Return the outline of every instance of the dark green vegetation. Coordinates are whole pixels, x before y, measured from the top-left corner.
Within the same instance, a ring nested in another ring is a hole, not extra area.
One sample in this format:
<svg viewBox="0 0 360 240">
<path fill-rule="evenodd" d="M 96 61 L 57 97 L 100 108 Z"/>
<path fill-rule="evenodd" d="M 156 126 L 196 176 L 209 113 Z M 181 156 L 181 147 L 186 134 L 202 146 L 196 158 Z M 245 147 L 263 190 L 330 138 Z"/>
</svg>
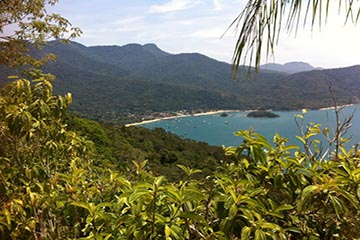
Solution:
<svg viewBox="0 0 360 240">
<path fill-rule="evenodd" d="M 105 124 L 101 125 L 97 122 L 72 116 L 68 116 L 66 121 L 70 129 L 75 131 L 82 136 L 94 142 L 96 150 L 103 158 L 99 164 L 103 166 L 103 162 L 107 162 L 111 164 L 116 168 L 122 169 L 135 161 L 148 159 L 147 167 L 156 175 L 163 175 L 170 180 L 180 180 L 185 178 L 185 174 L 177 165 L 179 164 L 194 168 L 202 169 L 202 173 L 196 176 L 203 177 L 212 173 L 220 166 L 220 162 L 230 160 L 221 147 L 210 146 L 206 143 L 189 140 L 185 140 L 160 128 L 154 130 L 150 130 L 140 127 L 134 127 L 116 126 L 109 124 Z"/>
<path fill-rule="evenodd" d="M 261 108 L 266 109 L 283 110 L 328 107 L 332 105 L 332 100 L 328 92 L 328 84 L 331 83 L 339 104 L 345 104 L 357 102 L 360 95 L 360 66 L 339 69 L 317 70 L 289 75 L 283 73 L 267 71 L 260 71 L 255 81 L 248 81 L 244 75 L 239 81 L 231 81 L 231 66 L 226 63 L 217 61 L 196 53 L 171 55 L 162 51 L 154 45 L 150 44 L 145 45 L 131 44 L 124 46 L 108 46 L 86 47 L 75 42 L 68 45 L 52 42 L 44 49 L 47 54 L 51 52 L 57 54 L 57 62 L 48 64 L 45 70 L 53 73 L 58 77 L 54 87 L 56 93 L 63 94 L 69 92 L 73 93 L 73 102 L 71 109 L 88 118 L 107 122 L 126 123 L 137 121 L 143 116 L 150 115 L 154 112 L 171 112 L 181 110 L 240 109 L 240 110 Z"/>
<path fill-rule="evenodd" d="M 274 113 L 270 111 L 260 110 L 256 111 L 253 111 L 247 114 L 247 117 L 262 118 L 275 118 L 280 117 L 279 115 Z"/>
</svg>

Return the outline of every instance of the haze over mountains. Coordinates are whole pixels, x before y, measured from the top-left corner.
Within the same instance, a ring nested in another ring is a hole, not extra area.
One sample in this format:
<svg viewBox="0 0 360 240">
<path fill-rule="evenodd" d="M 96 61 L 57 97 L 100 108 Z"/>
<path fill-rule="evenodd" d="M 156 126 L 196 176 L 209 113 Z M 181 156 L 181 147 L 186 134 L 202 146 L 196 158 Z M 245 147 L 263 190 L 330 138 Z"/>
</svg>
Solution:
<svg viewBox="0 0 360 240">
<path fill-rule="evenodd" d="M 87 47 L 75 42 L 68 45 L 52 42 L 44 49 L 44 53 L 56 53 L 57 61 L 46 66 L 44 70 L 53 73 L 58 77 L 55 83 L 55 92 L 62 94 L 68 92 L 73 93 L 73 103 L 71 108 L 82 115 L 99 120 L 117 122 L 121 123 L 134 121 L 134 116 L 148 115 L 154 112 L 164 112 L 184 110 L 237 109 L 253 109 L 258 108 L 282 110 L 327 107 L 333 104 L 328 91 L 328 84 L 332 82 L 332 88 L 338 99 L 338 104 L 356 103 L 360 97 L 360 65 L 339 69 L 317 70 L 289 74 L 284 71 L 265 70 L 261 68 L 255 80 L 247 80 L 246 74 L 238 74 L 239 78 L 235 81 L 231 79 L 231 65 L 223 62 L 218 61 L 197 53 L 171 54 L 163 51 L 154 44 L 130 44 L 123 46 L 103 46 Z M 296 64 L 305 68 L 308 64 Z M 5 74 L 7 70 L 3 68 L 1 73 Z"/>
<path fill-rule="evenodd" d="M 268 63 L 260 66 L 260 69 L 265 70 L 269 70 L 283 72 L 289 74 L 293 74 L 293 73 L 309 71 L 316 70 L 321 70 L 321 68 L 316 68 L 309 64 L 304 62 L 290 62 L 284 64 Z"/>
</svg>

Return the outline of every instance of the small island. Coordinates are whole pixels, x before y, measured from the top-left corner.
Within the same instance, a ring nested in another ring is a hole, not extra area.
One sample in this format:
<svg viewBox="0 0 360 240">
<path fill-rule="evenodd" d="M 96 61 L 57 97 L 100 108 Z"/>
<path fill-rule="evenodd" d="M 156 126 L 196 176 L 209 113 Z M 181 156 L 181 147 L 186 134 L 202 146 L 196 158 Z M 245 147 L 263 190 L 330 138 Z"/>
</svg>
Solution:
<svg viewBox="0 0 360 240">
<path fill-rule="evenodd" d="M 227 117 L 229 115 L 225 112 L 223 112 L 223 114 L 222 112 L 220 116 L 223 117 Z"/>
<path fill-rule="evenodd" d="M 247 117 L 260 118 L 275 118 L 280 117 L 279 115 L 274 113 L 270 111 L 263 110 L 259 110 L 257 111 L 253 111 L 247 114 Z"/>
</svg>

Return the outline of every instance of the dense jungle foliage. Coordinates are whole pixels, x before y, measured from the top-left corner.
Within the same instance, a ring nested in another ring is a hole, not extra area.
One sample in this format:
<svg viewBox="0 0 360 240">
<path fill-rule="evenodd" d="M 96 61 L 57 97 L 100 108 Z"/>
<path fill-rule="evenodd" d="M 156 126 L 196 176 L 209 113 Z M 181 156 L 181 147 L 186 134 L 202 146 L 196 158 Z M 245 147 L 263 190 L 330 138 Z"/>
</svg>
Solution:
<svg viewBox="0 0 360 240">
<path fill-rule="evenodd" d="M 276 134 L 272 143 L 252 131 L 244 130 L 235 133 L 244 140 L 240 145 L 224 149 L 225 153 L 206 144 L 186 142 L 161 130 L 150 131 L 139 128 L 125 128 L 103 125 L 67 114 L 72 100 L 71 94 L 60 96 L 53 93 L 54 77 L 38 70 L 46 59 L 33 59 L 25 54 L 28 41 L 41 45 L 47 36 L 60 38 L 70 24 L 58 15 L 47 15 L 44 1 L 0 1 L 0 13 L 7 18 L 0 18 L 0 32 L 4 24 L 20 23 L 17 35 L 6 37 L 7 42 L 1 49 L 1 62 L 12 67 L 20 67 L 26 77 L 10 76 L 11 81 L 0 92 L 0 239 L 218 239 L 360 239 L 358 228 L 360 224 L 360 157 L 358 147 L 347 147 L 343 133 L 348 128 L 351 118 L 339 119 L 334 131 L 312 123 L 304 124 L 305 114 L 296 116 L 303 148 L 288 145 L 286 139 Z M 315 137 L 324 134 L 330 148 L 326 148 Z M 175 164 L 183 173 L 171 172 Z M 49 0 L 47 4 L 56 4 L 55 0 Z M 74 28 L 71 35 L 79 33 Z M 340 116 L 336 107 L 336 117 Z"/>
<path fill-rule="evenodd" d="M 230 161 L 230 157 L 225 155 L 222 147 L 214 146 L 210 146 L 206 143 L 192 140 L 185 140 L 178 136 L 167 132 L 163 129 L 159 128 L 151 130 L 141 127 L 132 126 L 128 127 L 109 124 L 101 124 L 97 122 L 77 117 L 73 115 L 68 115 L 65 120 L 70 129 L 94 143 L 94 147 L 101 160 L 98 160 L 98 164 L 102 166 L 106 163 L 119 170 L 123 170 L 134 161 L 144 160 L 148 160 L 147 169 L 152 171 L 155 175 L 163 175 L 169 180 L 175 181 L 184 179 L 186 175 L 177 165 L 181 164 L 193 168 L 203 169 L 201 173 L 197 174 L 197 178 L 201 178 L 213 173 L 220 165 L 222 161 Z"/>
<path fill-rule="evenodd" d="M 121 168 L 103 159 L 111 159 L 115 149 L 107 146 L 111 140 L 116 147 L 116 138 L 110 138 L 106 130 L 87 120 L 66 117 L 66 109 L 71 100 L 70 94 L 63 97 L 52 95 L 52 82 L 40 77 L 32 86 L 28 80 L 16 79 L 2 90 L 0 114 L 1 120 L 1 170 L 0 188 L 1 194 L 0 239 L 240 239 L 352 239 L 360 237 L 356 227 L 360 224 L 359 212 L 360 184 L 359 152 L 356 147 L 346 150 L 343 146 L 341 132 L 334 139 L 338 144 L 331 155 L 321 151 L 314 137 L 321 132 L 320 125 L 306 125 L 301 139 L 308 148 L 303 151 L 297 146 L 288 146 L 285 139 L 275 134 L 273 145 L 257 134 L 247 130 L 239 131 L 237 135 L 245 139 L 239 146 L 224 149 L 233 159 L 218 164 L 215 171 L 201 178 L 196 177 L 202 171 L 182 165 L 177 166 L 185 173 L 181 180 L 171 181 L 161 175 L 154 174 L 144 160 L 145 155 L 130 155 L 134 165 L 122 164 Z M 136 145 L 151 147 L 150 141 L 144 145 L 128 138 L 128 146 L 121 147 L 118 152 L 134 151 Z M 143 129 L 136 128 L 132 139 L 147 138 Z M 79 135 L 86 135 L 96 142 L 89 141 Z M 196 164 L 206 164 L 203 159 L 198 159 Z M 173 156 L 169 154 L 164 160 L 171 161 Z M 324 129 L 323 133 L 330 137 L 328 129 Z M 300 124 L 304 116 L 299 115 Z M 68 129 L 73 125 L 74 131 Z"/>
</svg>

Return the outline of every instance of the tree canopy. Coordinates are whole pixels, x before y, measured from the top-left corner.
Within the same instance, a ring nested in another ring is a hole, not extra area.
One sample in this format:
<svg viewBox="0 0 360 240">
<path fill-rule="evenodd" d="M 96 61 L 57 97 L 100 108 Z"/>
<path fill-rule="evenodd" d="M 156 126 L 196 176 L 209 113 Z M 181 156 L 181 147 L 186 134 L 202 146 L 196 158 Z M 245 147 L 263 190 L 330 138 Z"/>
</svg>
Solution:
<svg viewBox="0 0 360 240">
<path fill-rule="evenodd" d="M 34 67 L 38 69 L 39 67 L 50 59 L 54 59 L 53 55 L 43 57 L 39 59 L 29 56 L 29 47 L 41 48 L 41 46 L 51 39 L 66 39 L 73 38 L 81 34 L 81 30 L 77 27 L 73 27 L 69 21 L 58 14 L 48 13 L 47 8 L 56 4 L 58 0 L 4 0 L 0 2 L 0 33 L 1 49 L 0 64 L 4 64 L 10 67 L 15 68 Z"/>
</svg>

